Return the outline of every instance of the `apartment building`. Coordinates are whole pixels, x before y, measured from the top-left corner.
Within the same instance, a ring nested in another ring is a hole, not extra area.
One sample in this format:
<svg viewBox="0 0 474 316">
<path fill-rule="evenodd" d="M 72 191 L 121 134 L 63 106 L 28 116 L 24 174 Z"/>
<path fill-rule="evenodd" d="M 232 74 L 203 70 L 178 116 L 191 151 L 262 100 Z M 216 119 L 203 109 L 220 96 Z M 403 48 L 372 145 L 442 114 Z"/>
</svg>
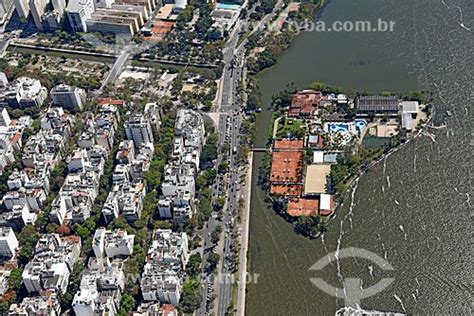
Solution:
<svg viewBox="0 0 474 316">
<path fill-rule="evenodd" d="M 186 233 L 175 233 L 170 230 L 155 230 L 152 241 L 147 253 L 147 261 L 145 265 L 140 285 L 144 301 L 158 301 L 162 303 L 169 303 L 173 305 L 177 305 L 181 297 L 183 271 L 189 258 L 188 242 Z"/>
<path fill-rule="evenodd" d="M 77 87 L 72 87 L 65 84 L 61 84 L 56 86 L 51 90 L 50 94 L 53 102 L 56 106 L 60 106 L 66 109 L 71 110 L 82 110 L 83 107 L 86 101 L 86 94 L 85 90 Z"/>
<path fill-rule="evenodd" d="M 19 243 L 12 228 L 10 227 L 0 227 L 0 261 L 4 260 L 8 260 L 15 256 L 17 250 L 19 245 Z"/>
<path fill-rule="evenodd" d="M 133 252 L 134 239 L 135 235 L 130 235 L 124 230 L 119 230 L 113 231 L 107 230 L 103 227 L 97 229 L 94 236 L 93 241 L 93 247 L 94 253 L 97 258 L 107 257 L 109 258 L 130 256 Z"/>
<path fill-rule="evenodd" d="M 33 258 L 25 267 L 22 274 L 23 282 L 28 293 L 39 293 L 45 290 L 52 290 L 62 294 L 66 292 L 69 280 L 70 273 L 72 272 L 74 264 L 79 259 L 81 247 L 81 239 L 77 236 L 60 237 L 56 234 L 46 234 L 38 241 L 35 250 L 35 254 Z"/>
</svg>

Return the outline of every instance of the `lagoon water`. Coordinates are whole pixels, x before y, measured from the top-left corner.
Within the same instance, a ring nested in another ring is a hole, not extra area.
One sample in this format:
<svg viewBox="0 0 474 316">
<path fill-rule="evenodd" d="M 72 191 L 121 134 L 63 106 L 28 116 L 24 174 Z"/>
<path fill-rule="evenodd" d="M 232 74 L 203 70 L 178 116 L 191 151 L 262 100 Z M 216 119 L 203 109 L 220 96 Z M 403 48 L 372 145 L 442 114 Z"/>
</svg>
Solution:
<svg viewBox="0 0 474 316">
<path fill-rule="evenodd" d="M 364 289 L 385 278 L 394 278 L 393 283 L 382 292 L 361 300 L 363 309 L 416 314 L 462 315 L 471 313 L 471 283 L 473 279 L 471 214 L 474 201 L 472 184 L 474 141 L 472 108 L 474 104 L 474 0 L 331 0 L 319 17 L 326 22 L 367 20 L 376 23 L 378 18 L 397 22 L 393 33 L 301 33 L 277 65 L 263 72 L 259 77 L 264 100 L 267 105 L 271 96 L 281 90 L 291 81 L 301 88 L 313 80 L 360 90 L 393 91 L 428 89 L 433 92 L 437 124 L 446 121 L 446 128 L 430 131 L 434 137 L 422 136 L 385 159 L 360 179 L 356 188 L 347 198 L 341 211 L 330 225 L 323 238 L 309 240 L 295 234 L 293 228 L 264 204 L 264 193 L 258 188 L 256 181 L 261 160 L 259 153 L 254 160 L 254 178 L 252 198 L 249 265 L 250 272 L 259 274 L 258 283 L 248 286 L 246 313 L 250 315 L 333 315 L 346 301 L 324 293 L 311 283 L 310 278 L 320 278 L 340 289 L 345 278 L 360 278 Z M 393 266 L 394 271 L 385 271 L 372 262 L 358 258 L 343 258 L 319 271 L 309 271 L 310 267 L 319 259 L 334 251 L 339 252 L 348 247 L 364 248 L 380 256 Z M 270 112 L 267 108 L 257 117 L 257 146 L 265 145 Z M 445 115 L 449 108 L 451 117 Z"/>
</svg>

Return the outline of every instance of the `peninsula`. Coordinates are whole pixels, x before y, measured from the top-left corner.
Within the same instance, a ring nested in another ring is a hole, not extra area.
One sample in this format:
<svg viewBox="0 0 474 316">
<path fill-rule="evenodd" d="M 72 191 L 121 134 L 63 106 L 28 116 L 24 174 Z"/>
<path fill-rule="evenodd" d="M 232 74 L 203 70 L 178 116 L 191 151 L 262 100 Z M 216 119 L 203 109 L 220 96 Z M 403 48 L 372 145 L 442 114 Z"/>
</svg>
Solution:
<svg viewBox="0 0 474 316">
<path fill-rule="evenodd" d="M 384 155 L 413 138 L 420 132 L 421 126 L 429 120 L 431 108 L 424 102 L 422 93 L 414 92 L 399 95 L 388 93 L 373 95 L 348 92 L 346 95 L 342 89 L 315 82 L 307 89 L 298 91 L 290 87 L 273 98 L 274 114 L 273 126 L 269 132 L 270 151 L 267 155 L 263 169 L 260 174 L 260 183 L 267 191 L 267 200 L 275 211 L 293 224 L 296 232 L 314 239 L 327 230 L 326 225 L 335 214 L 344 197 L 358 176 Z"/>
</svg>

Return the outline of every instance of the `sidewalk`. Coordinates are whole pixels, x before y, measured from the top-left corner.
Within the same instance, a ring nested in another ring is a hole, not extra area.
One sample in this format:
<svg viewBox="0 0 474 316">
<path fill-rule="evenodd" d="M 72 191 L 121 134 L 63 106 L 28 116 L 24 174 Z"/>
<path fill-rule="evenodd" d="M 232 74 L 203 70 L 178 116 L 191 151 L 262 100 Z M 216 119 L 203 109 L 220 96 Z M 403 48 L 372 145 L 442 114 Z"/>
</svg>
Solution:
<svg viewBox="0 0 474 316">
<path fill-rule="evenodd" d="M 242 216 L 241 246 L 239 258 L 240 258 L 239 268 L 238 275 L 239 275 L 238 280 L 237 313 L 236 312 L 237 316 L 243 316 L 245 313 L 246 285 L 247 261 L 249 234 L 250 210 L 250 205 L 252 181 L 252 176 L 253 152 L 251 152 L 249 156 L 249 166 L 247 174 L 246 184 L 242 191 L 244 196 L 245 203 L 244 212 Z"/>
</svg>

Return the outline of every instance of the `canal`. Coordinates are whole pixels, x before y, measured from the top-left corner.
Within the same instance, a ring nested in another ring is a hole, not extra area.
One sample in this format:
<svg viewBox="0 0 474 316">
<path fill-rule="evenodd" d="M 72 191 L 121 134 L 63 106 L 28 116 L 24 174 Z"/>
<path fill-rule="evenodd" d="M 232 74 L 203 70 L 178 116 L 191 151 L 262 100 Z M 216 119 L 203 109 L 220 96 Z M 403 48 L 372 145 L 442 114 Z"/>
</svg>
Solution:
<svg viewBox="0 0 474 316">
<path fill-rule="evenodd" d="M 431 131 L 435 138 L 421 137 L 384 160 L 361 178 L 355 191 L 349 195 L 336 219 L 330 224 L 323 238 L 309 240 L 295 234 L 291 226 L 267 207 L 264 201 L 265 193 L 256 184 L 263 155 L 257 152 L 254 158 L 251 209 L 249 271 L 260 275 L 257 283 L 248 286 L 246 313 L 250 315 L 332 315 L 344 305 L 344 299 L 338 299 L 321 291 L 311 283 L 310 278 L 319 277 L 335 287 L 341 287 L 345 278 L 360 278 L 364 288 L 377 283 L 382 278 L 394 278 L 394 282 L 382 292 L 361 301 L 362 307 L 370 310 L 391 311 L 414 314 L 469 314 L 470 284 L 472 277 L 472 261 L 469 254 L 470 219 L 469 214 L 471 189 L 468 176 L 472 174 L 468 157 L 472 158 L 473 136 L 469 116 L 474 103 L 472 94 L 474 41 L 472 37 L 474 6 L 471 0 L 436 1 L 423 0 L 332 0 L 322 13 L 321 19 L 329 24 L 335 21 L 376 21 L 380 19 L 397 22 L 393 33 L 359 33 L 309 32 L 300 34 L 276 65 L 258 75 L 264 103 L 268 105 L 271 97 L 291 82 L 302 88 L 313 80 L 359 90 L 382 91 L 399 91 L 427 89 L 433 92 L 438 122 L 447 120 L 447 128 Z M 394 269 L 390 273 L 363 259 L 346 258 L 319 271 L 308 271 L 315 262 L 329 253 L 355 246 L 371 251 L 390 262 Z M 265 146 L 271 110 L 267 107 L 258 115 L 256 147 Z M 448 108 L 454 115 L 450 118 L 443 115 Z"/>
</svg>

